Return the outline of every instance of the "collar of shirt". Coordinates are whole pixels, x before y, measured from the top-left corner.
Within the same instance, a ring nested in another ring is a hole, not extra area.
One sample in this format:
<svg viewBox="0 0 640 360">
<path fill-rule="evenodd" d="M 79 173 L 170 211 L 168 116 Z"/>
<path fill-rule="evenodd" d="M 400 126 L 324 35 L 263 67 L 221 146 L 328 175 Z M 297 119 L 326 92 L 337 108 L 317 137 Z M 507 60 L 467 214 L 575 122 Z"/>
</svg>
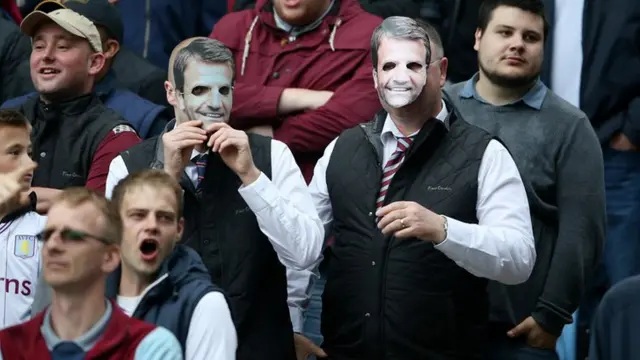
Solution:
<svg viewBox="0 0 640 360">
<path fill-rule="evenodd" d="M 105 312 L 101 318 L 86 333 L 75 339 L 72 341 L 75 343 L 86 352 L 91 349 L 102 335 L 107 325 L 112 313 L 112 306 L 110 301 L 105 300 L 106 306 Z M 61 342 L 63 342 L 54 332 L 51 326 L 51 308 L 49 307 L 46 311 L 41 329 L 41 333 L 47 345 L 48 349 L 52 349 Z"/>
<path fill-rule="evenodd" d="M 392 120 L 389 114 L 387 114 L 380 136 L 383 143 L 390 140 L 394 140 L 400 137 L 406 137 L 400 131 Z M 444 122 L 449 114 L 449 112 L 446 106 L 446 103 L 442 99 L 442 108 L 440 112 L 436 115 L 436 119 Z M 410 137 L 416 136 L 419 130 L 408 136 Z"/>
<path fill-rule="evenodd" d="M 309 32 L 320 26 L 324 18 L 327 16 L 334 6 L 335 0 L 332 0 L 330 4 L 324 13 L 315 21 L 310 24 L 300 27 L 295 27 L 286 23 L 283 19 L 279 17 L 276 11 L 273 12 L 275 22 L 277 27 L 295 37 L 307 32 Z"/>
<path fill-rule="evenodd" d="M 548 89 L 539 78 L 533 87 L 521 98 L 511 103 L 503 106 L 512 106 L 521 103 L 523 103 L 536 110 L 540 110 Z M 460 91 L 459 96 L 465 98 L 473 98 L 483 103 L 490 104 L 482 98 L 476 91 L 475 86 L 479 77 L 479 73 L 476 73 L 472 78 L 468 80 Z"/>
</svg>

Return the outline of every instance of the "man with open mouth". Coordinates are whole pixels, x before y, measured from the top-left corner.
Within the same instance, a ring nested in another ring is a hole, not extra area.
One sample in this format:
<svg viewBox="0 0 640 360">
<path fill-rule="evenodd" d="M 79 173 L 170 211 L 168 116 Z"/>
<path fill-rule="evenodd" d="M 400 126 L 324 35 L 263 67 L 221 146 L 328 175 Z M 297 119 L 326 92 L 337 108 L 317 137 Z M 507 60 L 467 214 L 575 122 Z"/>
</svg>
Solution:
<svg viewBox="0 0 640 360">
<path fill-rule="evenodd" d="M 130 175 L 118 184 L 114 190 L 112 200 L 114 208 L 118 211 L 124 225 L 121 249 L 121 267 L 107 279 L 107 296 L 117 299 L 117 303 L 128 315 L 170 329 L 181 343 L 186 360 L 234 360 L 237 346 L 236 333 L 229 308 L 223 294 L 211 282 L 210 276 L 200 257 L 193 249 L 178 243 L 184 227 L 184 220 L 181 213 L 182 205 L 182 190 L 177 182 L 164 171 L 156 170 L 147 170 Z"/>
</svg>

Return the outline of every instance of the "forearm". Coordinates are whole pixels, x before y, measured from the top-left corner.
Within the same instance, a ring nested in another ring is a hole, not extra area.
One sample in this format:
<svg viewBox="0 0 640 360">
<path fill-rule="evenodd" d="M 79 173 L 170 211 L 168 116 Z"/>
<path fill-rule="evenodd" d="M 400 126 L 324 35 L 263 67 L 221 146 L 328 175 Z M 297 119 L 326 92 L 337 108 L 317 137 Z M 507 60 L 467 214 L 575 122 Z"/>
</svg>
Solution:
<svg viewBox="0 0 640 360">
<path fill-rule="evenodd" d="M 243 129 L 261 125 L 273 125 L 274 121 L 279 113 L 279 104 L 281 96 L 285 88 L 281 87 L 237 83 L 234 88 L 234 101 L 230 123 L 234 128 Z"/>
<path fill-rule="evenodd" d="M 311 282 L 313 272 L 309 270 L 297 270 L 287 269 L 287 281 L 288 299 L 287 299 L 289 310 L 294 332 L 301 333 L 303 332 L 304 313 L 308 305 Z"/>
<path fill-rule="evenodd" d="M 321 222 L 313 208 L 302 211 L 292 204 L 288 199 L 304 196 L 303 191 L 307 191 L 304 181 L 299 174 L 302 186 L 297 194 L 289 193 L 284 195 L 278 187 L 262 173 L 257 181 L 248 186 L 244 186 L 238 190 L 256 216 L 260 229 L 270 240 L 281 262 L 286 266 L 292 269 L 299 270 L 307 269 L 317 261 L 321 254 L 324 230 Z M 308 203 L 312 204 L 307 192 L 305 196 L 309 199 Z"/>
</svg>

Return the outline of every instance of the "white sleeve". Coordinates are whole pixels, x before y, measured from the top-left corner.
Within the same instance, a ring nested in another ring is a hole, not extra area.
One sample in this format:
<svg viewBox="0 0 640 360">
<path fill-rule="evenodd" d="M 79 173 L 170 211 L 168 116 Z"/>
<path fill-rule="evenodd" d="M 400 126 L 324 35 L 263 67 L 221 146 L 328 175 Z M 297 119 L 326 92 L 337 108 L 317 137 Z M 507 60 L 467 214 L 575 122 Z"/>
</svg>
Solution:
<svg viewBox="0 0 640 360">
<path fill-rule="evenodd" d="M 110 200 L 115 187 L 118 183 L 128 175 L 128 170 L 121 156 L 119 155 L 111 161 L 105 187 L 105 197 Z"/>
<path fill-rule="evenodd" d="M 185 360 L 235 360 L 237 345 L 237 337 L 235 327 L 233 323 L 228 305 L 223 295 L 218 292 L 211 292 L 203 296 L 198 303 L 193 313 L 189 327 L 186 343 L 186 353 Z"/>
<path fill-rule="evenodd" d="M 481 162 L 478 178 L 478 196 L 476 210 L 478 224 L 468 224 L 448 217 L 448 237 L 435 247 L 473 275 L 490 279 L 509 285 L 515 285 L 526 281 L 530 275 L 535 263 L 536 255 L 528 200 L 522 179 L 515 163 L 509 152 L 500 142 L 493 140 L 487 146 Z"/>
<path fill-rule="evenodd" d="M 178 341 L 170 331 L 162 327 L 158 327 L 152 331 L 139 343 L 134 356 L 134 360 L 183 360 L 182 349 Z"/>
<path fill-rule="evenodd" d="M 313 272 L 309 270 L 295 270 L 287 268 L 286 272 L 287 278 L 287 287 L 288 297 L 287 301 L 294 333 L 303 333 L 304 318 L 304 314 L 308 306 L 310 295 L 311 281 L 313 274 Z"/>
<path fill-rule="evenodd" d="M 268 237 L 282 264 L 289 268 L 302 270 L 310 267 L 317 262 L 321 253 L 324 237 L 324 230 L 309 193 L 308 188 L 300 170 L 289 148 L 283 143 L 276 140 L 271 140 L 272 174 L 271 181 L 263 172 L 255 182 L 246 186 L 242 186 L 238 191 L 255 215 L 261 231 Z"/>
</svg>

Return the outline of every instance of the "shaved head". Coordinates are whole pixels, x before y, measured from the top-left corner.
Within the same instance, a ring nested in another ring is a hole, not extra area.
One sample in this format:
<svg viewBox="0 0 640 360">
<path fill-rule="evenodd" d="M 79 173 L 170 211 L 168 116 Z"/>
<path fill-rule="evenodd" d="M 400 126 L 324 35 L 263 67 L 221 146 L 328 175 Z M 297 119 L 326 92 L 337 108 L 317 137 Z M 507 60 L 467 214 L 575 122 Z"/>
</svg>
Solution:
<svg viewBox="0 0 640 360">
<path fill-rule="evenodd" d="M 173 106 L 176 119 L 176 122 L 179 124 L 183 122 L 188 121 L 187 116 L 179 107 L 177 101 L 175 89 L 174 64 L 177 56 L 181 50 L 191 44 L 194 40 L 201 39 L 209 39 L 205 37 L 193 37 L 184 40 L 177 45 L 173 50 L 170 56 L 168 67 L 168 80 L 164 84 L 168 103 Z"/>
</svg>

